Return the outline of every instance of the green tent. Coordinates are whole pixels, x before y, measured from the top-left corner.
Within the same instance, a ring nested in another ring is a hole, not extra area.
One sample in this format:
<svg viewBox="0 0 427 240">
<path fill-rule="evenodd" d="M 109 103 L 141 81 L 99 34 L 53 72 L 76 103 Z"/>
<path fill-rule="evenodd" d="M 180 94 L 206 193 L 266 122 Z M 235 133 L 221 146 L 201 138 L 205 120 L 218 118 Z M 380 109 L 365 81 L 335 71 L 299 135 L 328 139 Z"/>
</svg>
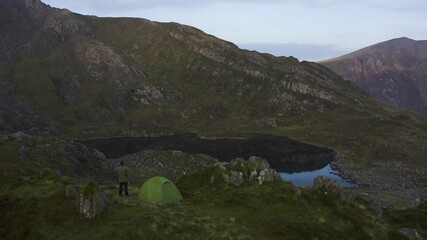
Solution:
<svg viewBox="0 0 427 240">
<path fill-rule="evenodd" d="M 174 184 L 169 180 L 163 177 L 158 176 L 151 178 L 144 183 L 140 189 L 138 194 L 138 198 L 143 201 L 157 203 L 161 204 L 165 204 L 177 202 L 183 199 L 182 195 Z"/>
</svg>

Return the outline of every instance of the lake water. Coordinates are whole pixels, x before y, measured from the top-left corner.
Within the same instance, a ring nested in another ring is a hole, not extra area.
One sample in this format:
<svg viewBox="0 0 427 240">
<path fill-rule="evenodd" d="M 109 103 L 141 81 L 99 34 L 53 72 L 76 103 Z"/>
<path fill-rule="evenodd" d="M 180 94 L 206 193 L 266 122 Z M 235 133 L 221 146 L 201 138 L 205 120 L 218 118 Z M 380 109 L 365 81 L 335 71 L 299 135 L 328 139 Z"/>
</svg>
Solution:
<svg viewBox="0 0 427 240">
<path fill-rule="evenodd" d="M 334 180 L 341 186 L 347 188 L 352 188 L 357 187 L 357 185 L 347 180 L 342 178 L 339 176 L 337 171 L 331 169 L 331 167 L 329 163 L 328 165 L 320 169 L 312 171 L 307 171 L 295 173 L 289 173 L 281 172 L 280 175 L 284 181 L 292 182 L 295 186 L 302 187 L 311 187 L 313 184 L 314 179 L 318 176 L 325 176 Z"/>
<path fill-rule="evenodd" d="M 130 137 L 87 140 L 81 142 L 90 147 L 95 148 L 104 153 L 107 158 L 117 158 L 129 154 L 145 150 L 157 150 L 161 151 L 170 150 L 175 150 L 193 154 L 204 154 L 218 159 L 219 161 L 228 162 L 236 158 L 240 158 L 247 159 L 252 156 L 256 156 L 261 157 L 267 160 L 272 168 L 279 172 L 284 180 L 292 182 L 297 186 L 311 186 L 315 177 L 320 176 L 326 176 L 335 180 L 343 187 L 355 187 L 355 185 L 341 178 L 338 174 L 338 172 L 331 169 L 330 164 L 335 159 L 335 152 L 331 149 L 312 145 L 300 142 L 283 136 L 263 135 L 255 135 L 251 137 L 242 139 L 230 138 L 203 138 L 193 134 L 176 135 L 153 137 Z"/>
<path fill-rule="evenodd" d="M 192 154 L 204 154 L 215 158 L 223 162 L 228 162 L 236 158 L 248 159 L 252 156 L 257 156 L 267 160 L 272 168 L 279 172 L 292 173 L 306 171 L 312 171 L 323 168 L 334 160 L 335 152 L 331 149 L 304 143 L 283 136 L 263 135 L 255 135 L 244 139 L 228 138 L 204 138 L 191 134 L 176 135 L 153 137 L 128 137 L 86 140 L 81 142 L 89 147 L 97 149 L 103 153 L 108 158 L 115 158 L 145 150 L 157 150 L 162 151 L 173 150 L 180 151 Z"/>
</svg>

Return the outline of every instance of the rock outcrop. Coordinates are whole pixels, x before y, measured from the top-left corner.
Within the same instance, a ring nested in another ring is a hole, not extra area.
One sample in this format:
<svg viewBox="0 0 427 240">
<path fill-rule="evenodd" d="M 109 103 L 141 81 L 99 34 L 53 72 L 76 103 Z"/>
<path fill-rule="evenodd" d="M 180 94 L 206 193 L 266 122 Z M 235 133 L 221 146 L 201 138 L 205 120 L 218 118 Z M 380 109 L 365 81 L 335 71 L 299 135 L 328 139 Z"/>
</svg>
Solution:
<svg viewBox="0 0 427 240">
<path fill-rule="evenodd" d="M 216 183 L 214 182 L 220 181 L 237 186 L 248 185 L 261 185 L 266 182 L 277 181 L 281 180 L 280 176 L 275 170 L 271 169 L 268 162 L 264 159 L 257 157 L 252 156 L 247 160 L 237 158 L 233 160 L 229 163 L 219 163 L 216 165 L 218 169 L 217 173 L 211 176 L 211 183 Z"/>
<path fill-rule="evenodd" d="M 82 188 L 78 186 L 71 185 L 67 186 L 66 191 L 66 195 L 69 200 L 74 204 L 77 211 L 85 217 L 89 219 L 93 219 L 100 215 L 104 210 L 107 206 L 108 200 L 106 193 L 102 190 L 101 190 L 97 184 L 93 182 L 89 182 L 86 186 Z"/>
</svg>

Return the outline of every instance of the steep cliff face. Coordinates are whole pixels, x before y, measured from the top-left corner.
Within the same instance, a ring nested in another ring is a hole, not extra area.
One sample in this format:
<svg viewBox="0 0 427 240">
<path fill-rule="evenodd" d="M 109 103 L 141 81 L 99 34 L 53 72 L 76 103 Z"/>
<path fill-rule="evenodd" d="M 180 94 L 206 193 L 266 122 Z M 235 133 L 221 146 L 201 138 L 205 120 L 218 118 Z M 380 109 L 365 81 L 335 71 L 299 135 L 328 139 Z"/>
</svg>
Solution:
<svg viewBox="0 0 427 240">
<path fill-rule="evenodd" d="M 416 41 L 406 38 L 399 38 L 374 45 L 344 56 L 321 62 L 324 65 L 328 67 L 340 75 L 345 79 L 353 82 L 363 89 L 371 95 L 384 102 L 413 111 L 423 114 L 427 114 L 427 41 Z"/>
</svg>

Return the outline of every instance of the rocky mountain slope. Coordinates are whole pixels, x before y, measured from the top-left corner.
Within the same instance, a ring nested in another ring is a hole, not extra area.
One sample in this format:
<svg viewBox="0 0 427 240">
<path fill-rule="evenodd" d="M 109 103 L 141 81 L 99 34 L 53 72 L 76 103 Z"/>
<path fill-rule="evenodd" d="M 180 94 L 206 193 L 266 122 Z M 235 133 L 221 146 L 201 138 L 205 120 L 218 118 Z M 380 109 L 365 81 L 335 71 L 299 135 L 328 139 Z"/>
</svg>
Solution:
<svg viewBox="0 0 427 240">
<path fill-rule="evenodd" d="M 196 133 L 207 136 L 239 136 L 251 133 L 265 133 L 287 136 L 303 141 L 328 147 L 337 151 L 343 159 L 336 163 L 346 176 L 370 188 L 361 190 L 363 196 L 394 192 L 398 197 L 412 200 L 426 198 L 427 181 L 423 171 L 427 154 L 427 120 L 422 117 L 376 102 L 353 84 L 346 81 L 324 66 L 315 63 L 301 62 L 294 58 L 278 57 L 242 50 L 233 44 L 204 33 L 197 29 L 175 23 L 158 23 L 143 19 L 123 18 L 102 18 L 78 15 L 67 10 L 53 8 L 37 0 L 0 0 L 0 112 L 1 132 L 8 133 L 20 130 L 32 134 L 47 134 L 61 132 L 63 138 L 73 137 L 85 138 L 175 133 Z"/>
<path fill-rule="evenodd" d="M 78 15 L 65 10 L 54 9 L 38 1 L 21 1 L 2 0 L 1 42 L 2 56 L 2 83 L 11 86 L 22 101 L 30 104 L 67 133 L 81 133 L 88 130 L 108 134 L 140 129 L 169 130 L 183 129 L 190 130 L 213 129 L 224 126 L 230 129 L 246 127 L 274 127 L 285 122 L 312 121 L 312 116 L 340 108 L 350 111 L 374 104 L 350 84 L 344 82 L 331 72 L 319 65 L 305 62 L 301 63 L 293 58 L 277 58 L 259 53 L 240 50 L 234 44 L 223 41 L 193 28 L 173 23 L 163 24 L 141 19 L 120 19 L 98 18 Z"/>
<path fill-rule="evenodd" d="M 360 87 L 372 96 L 384 102 L 422 114 L 427 114 L 427 41 L 417 41 L 406 38 L 399 38 L 377 44 L 343 56 L 321 62 L 320 63 L 328 67 L 340 75 L 345 79 L 351 81 Z"/>
</svg>

